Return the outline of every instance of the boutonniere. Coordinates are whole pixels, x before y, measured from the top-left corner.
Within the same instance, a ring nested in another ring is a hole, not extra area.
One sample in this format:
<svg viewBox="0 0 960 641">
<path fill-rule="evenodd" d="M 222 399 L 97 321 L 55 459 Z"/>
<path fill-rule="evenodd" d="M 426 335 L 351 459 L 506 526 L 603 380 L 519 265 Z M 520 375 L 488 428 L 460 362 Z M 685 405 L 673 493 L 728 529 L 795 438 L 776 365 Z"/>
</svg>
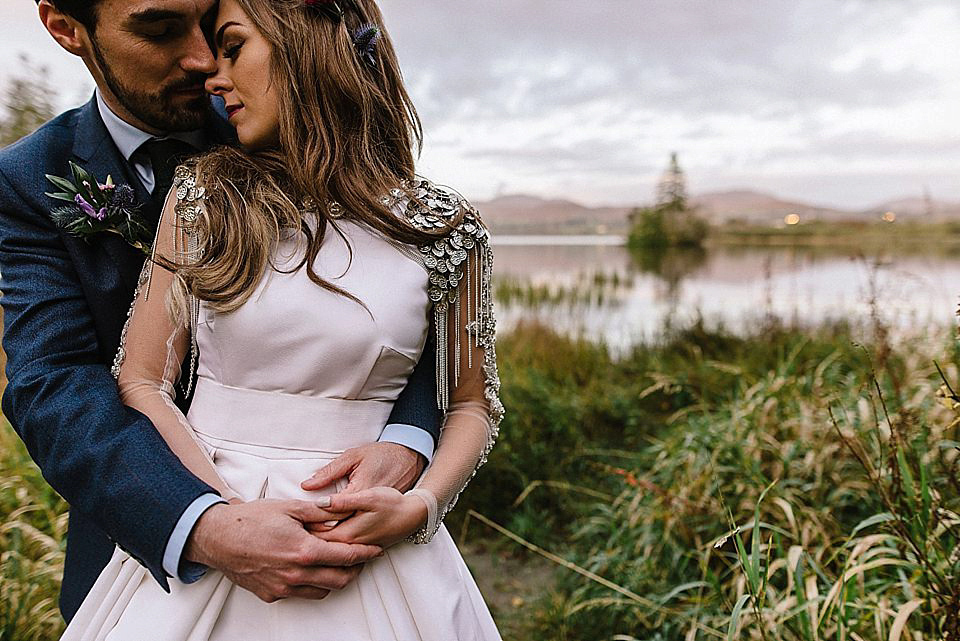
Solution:
<svg viewBox="0 0 960 641">
<path fill-rule="evenodd" d="M 89 173 L 74 163 L 70 162 L 71 175 L 69 179 L 46 174 L 47 180 L 62 191 L 48 192 L 47 196 L 71 204 L 53 209 L 49 214 L 56 225 L 70 234 L 85 239 L 102 232 L 118 234 L 130 245 L 146 254 L 150 252 L 153 234 L 142 221 L 134 190 L 128 185 L 123 184 L 115 185 L 109 175 L 104 183 L 100 183 Z"/>
</svg>

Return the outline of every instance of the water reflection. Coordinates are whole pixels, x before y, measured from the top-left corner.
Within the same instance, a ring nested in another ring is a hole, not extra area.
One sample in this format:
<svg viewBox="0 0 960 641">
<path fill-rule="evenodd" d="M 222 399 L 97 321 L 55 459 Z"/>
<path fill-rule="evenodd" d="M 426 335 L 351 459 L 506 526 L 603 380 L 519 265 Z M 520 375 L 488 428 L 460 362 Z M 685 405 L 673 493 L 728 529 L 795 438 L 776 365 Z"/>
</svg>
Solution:
<svg viewBox="0 0 960 641">
<path fill-rule="evenodd" d="M 667 297 L 676 297 L 679 292 L 679 287 L 683 280 L 694 275 L 707 261 L 707 250 L 701 247 L 665 248 L 657 247 L 642 249 L 628 250 L 631 260 L 631 266 L 642 273 L 650 273 L 660 278 L 667 287 L 666 293 Z"/>
<path fill-rule="evenodd" d="M 513 238 L 495 244 L 500 325 L 508 327 L 522 318 L 534 317 L 563 331 L 603 339 L 616 348 L 656 338 L 667 325 L 688 323 L 701 316 L 707 323 L 742 332 L 768 317 L 801 327 L 841 319 L 856 325 L 868 323 L 873 307 L 894 330 L 940 329 L 953 323 L 960 289 L 960 254 L 954 250 L 863 253 L 855 249 L 795 247 L 717 247 L 704 250 L 670 250 L 653 253 L 633 253 L 606 240 L 591 245 L 588 237 L 576 244 L 549 244 L 542 237 L 533 244 L 523 244 L 523 239 Z"/>
</svg>

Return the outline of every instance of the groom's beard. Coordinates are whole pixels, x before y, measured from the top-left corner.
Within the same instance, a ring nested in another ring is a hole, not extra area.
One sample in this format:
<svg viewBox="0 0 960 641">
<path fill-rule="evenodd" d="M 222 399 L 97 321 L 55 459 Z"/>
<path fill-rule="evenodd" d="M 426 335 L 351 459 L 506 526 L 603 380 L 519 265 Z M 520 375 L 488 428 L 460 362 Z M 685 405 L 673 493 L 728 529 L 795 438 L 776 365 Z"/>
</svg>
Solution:
<svg viewBox="0 0 960 641">
<path fill-rule="evenodd" d="M 176 91 L 203 85 L 207 77 L 203 74 L 191 74 L 180 80 L 161 88 L 156 92 L 145 92 L 128 88 L 113 72 L 105 60 L 95 40 L 91 39 L 92 53 L 111 92 L 129 112 L 150 127 L 159 131 L 166 132 L 192 131 L 200 128 L 206 123 L 212 111 L 209 97 L 205 94 L 187 102 L 178 104 L 172 99 Z"/>
</svg>

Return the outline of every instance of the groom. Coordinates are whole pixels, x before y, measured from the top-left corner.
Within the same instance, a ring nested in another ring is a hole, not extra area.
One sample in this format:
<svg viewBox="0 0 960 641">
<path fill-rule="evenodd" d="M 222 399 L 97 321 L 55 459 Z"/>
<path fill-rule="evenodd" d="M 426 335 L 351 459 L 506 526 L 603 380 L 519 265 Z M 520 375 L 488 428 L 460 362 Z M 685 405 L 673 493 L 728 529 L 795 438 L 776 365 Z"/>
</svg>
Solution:
<svg viewBox="0 0 960 641">
<path fill-rule="evenodd" d="M 206 40 L 216 9 L 215 0 L 38 0 L 39 16 L 51 36 L 67 51 L 82 58 L 98 88 L 93 99 L 83 107 L 64 113 L 19 143 L 0 151 L 0 267 L 8 384 L 2 408 L 49 482 L 71 504 L 70 523 L 60 608 L 69 622 L 112 553 L 115 543 L 131 553 L 167 591 L 169 575 L 189 584 L 211 566 L 266 601 L 287 597 L 323 598 L 329 590 L 343 588 L 380 549 L 371 546 L 328 543 L 307 532 L 305 524 L 325 520 L 322 502 L 261 500 L 231 506 L 185 469 L 144 415 L 122 405 L 110 369 L 144 257 L 114 234 L 102 234 L 87 242 L 55 228 L 48 214 L 57 203 L 43 194 L 52 189 L 44 175 L 68 176 L 71 160 L 102 181 L 109 176 L 136 189 L 144 219 L 155 226 L 176 162 L 211 145 L 231 142 L 231 130 L 212 110 L 202 86 L 217 66 Z M 379 442 L 347 452 L 306 485 L 315 490 L 340 477 L 349 477 L 348 491 L 382 484 L 409 489 L 432 455 L 439 429 L 430 349 L 426 349 Z"/>
</svg>

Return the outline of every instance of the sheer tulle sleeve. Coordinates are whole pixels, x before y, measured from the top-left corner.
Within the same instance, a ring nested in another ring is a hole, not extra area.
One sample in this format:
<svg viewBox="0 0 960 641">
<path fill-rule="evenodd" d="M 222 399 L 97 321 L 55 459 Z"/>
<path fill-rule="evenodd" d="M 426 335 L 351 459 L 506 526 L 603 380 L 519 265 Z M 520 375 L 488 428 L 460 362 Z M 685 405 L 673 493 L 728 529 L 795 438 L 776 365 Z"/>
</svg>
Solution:
<svg viewBox="0 0 960 641">
<path fill-rule="evenodd" d="M 427 505 L 428 522 L 411 537 L 414 542 L 423 543 L 429 542 L 469 481 L 485 461 L 496 439 L 503 410 L 499 397 L 499 385 L 495 349 L 495 323 L 491 288 L 492 258 L 487 235 L 475 211 L 471 210 L 465 222 L 454 233 L 450 259 L 441 258 L 458 271 L 459 282 L 444 291 L 442 300 L 435 303 L 435 326 L 438 336 L 438 371 L 439 405 L 446 410 L 436 453 L 431 464 L 411 493 L 420 496 Z M 454 281 L 447 273 L 447 283 Z M 446 337 L 441 345 L 440 336 Z"/>
<path fill-rule="evenodd" d="M 176 201 L 172 191 L 165 205 L 154 246 L 154 254 L 145 264 L 114 368 L 122 402 L 147 416 L 173 451 L 191 472 L 218 491 L 226 500 L 237 496 L 219 476 L 207 451 L 198 441 L 186 418 L 175 404 L 176 384 L 181 375 L 181 365 L 191 347 L 190 304 L 173 304 L 171 297 L 175 274 L 157 263 L 156 258 L 183 261 L 183 248 L 188 245 L 185 230 L 178 220 Z"/>
</svg>

